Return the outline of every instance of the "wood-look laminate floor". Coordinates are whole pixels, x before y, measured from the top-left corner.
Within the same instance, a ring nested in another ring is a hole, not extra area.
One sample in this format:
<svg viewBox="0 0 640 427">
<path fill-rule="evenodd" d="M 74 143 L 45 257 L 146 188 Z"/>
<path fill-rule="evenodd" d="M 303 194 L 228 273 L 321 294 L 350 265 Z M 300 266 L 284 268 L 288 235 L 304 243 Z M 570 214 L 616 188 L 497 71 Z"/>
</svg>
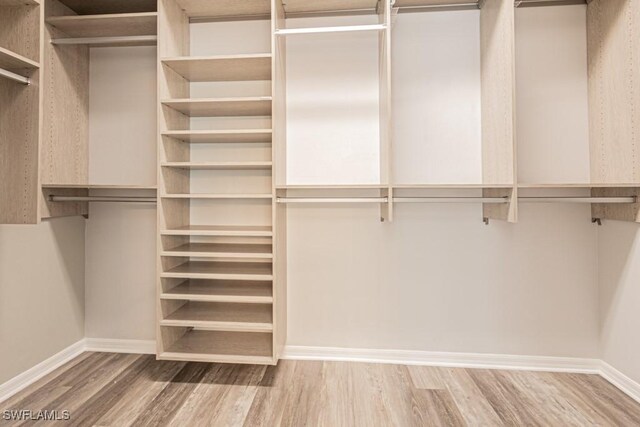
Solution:
<svg viewBox="0 0 640 427">
<path fill-rule="evenodd" d="M 85 353 L 0 405 L 0 424 L 4 425 L 151 426 L 161 425 L 184 426 L 486 426 L 640 426 L 640 405 L 597 375 L 444 368 L 338 362 L 281 361 L 277 367 L 172 362 L 156 361 L 153 356 L 103 353 Z M 4 410 L 69 411 L 70 421 L 21 423 L 3 419 Z"/>
</svg>

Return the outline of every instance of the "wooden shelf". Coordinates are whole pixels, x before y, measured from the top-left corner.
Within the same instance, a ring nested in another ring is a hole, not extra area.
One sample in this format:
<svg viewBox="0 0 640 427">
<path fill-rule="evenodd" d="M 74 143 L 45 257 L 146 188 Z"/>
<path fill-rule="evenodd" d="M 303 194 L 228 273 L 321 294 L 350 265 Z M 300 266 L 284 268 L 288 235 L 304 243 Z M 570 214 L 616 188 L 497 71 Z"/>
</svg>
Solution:
<svg viewBox="0 0 640 427">
<path fill-rule="evenodd" d="M 237 55 L 202 57 L 190 57 L 168 58 L 162 60 L 162 63 L 175 71 L 187 80 L 193 82 L 238 81 L 248 81 L 271 80 L 272 54 L 253 54 L 251 55 Z"/>
<path fill-rule="evenodd" d="M 246 170 L 257 169 L 259 170 L 272 168 L 272 162 L 267 162 L 166 162 L 161 164 L 162 167 L 177 168 L 195 170 Z"/>
<path fill-rule="evenodd" d="M 85 189 L 90 190 L 94 189 L 107 190 L 150 190 L 157 191 L 157 186 L 129 185 L 122 185 L 114 184 L 116 185 L 106 184 L 43 184 L 41 188 L 50 189 Z"/>
<path fill-rule="evenodd" d="M 191 225 L 183 227 L 161 231 L 161 235 L 168 236 L 222 236 L 245 237 L 272 237 L 273 235 L 271 226 L 240 226 L 236 225 L 224 226 L 213 226 Z"/>
<path fill-rule="evenodd" d="M 272 335 L 265 333 L 216 332 L 210 331 L 192 330 L 187 332 L 174 343 L 160 353 L 158 358 L 162 360 L 188 361 L 220 363 L 274 364 Z"/>
<path fill-rule="evenodd" d="M 374 14 L 379 1 L 375 0 L 286 0 L 284 8 L 287 14 L 313 13 L 366 10 L 370 10 Z"/>
<path fill-rule="evenodd" d="M 162 251 L 161 255 L 169 257 L 186 257 L 209 258 L 252 258 L 269 259 L 273 258 L 272 249 L 272 245 L 268 244 L 240 244 L 206 243 L 189 243 L 178 247 Z"/>
<path fill-rule="evenodd" d="M 189 17 L 194 18 L 234 18 L 239 20 L 260 17 L 269 18 L 271 11 L 271 4 L 270 0 L 176 0 L 177 4 L 182 8 Z"/>
<path fill-rule="evenodd" d="M 189 261 L 161 274 L 162 278 L 208 279 L 250 280 L 269 281 L 273 279 L 271 263 L 231 262 L 219 262 Z"/>
<path fill-rule="evenodd" d="M 79 15 L 113 14 L 120 13 L 130 13 L 153 12 L 157 11 L 157 0 L 109 0 L 105 1 L 69 0 L 58 0 L 63 4 L 70 8 Z"/>
<path fill-rule="evenodd" d="M 167 194 L 160 197 L 167 199 L 217 199 L 222 200 L 239 199 L 271 199 L 274 197 L 270 194 Z"/>
<path fill-rule="evenodd" d="M 244 130 L 204 131 L 195 131 L 191 130 L 183 131 L 166 131 L 161 134 L 164 136 L 173 138 L 190 143 L 271 143 L 272 139 L 272 129 L 248 129 Z"/>
<path fill-rule="evenodd" d="M 38 0 L 0 0 L 0 7 L 9 6 L 7 7 L 24 6 L 36 6 L 41 4 Z"/>
<path fill-rule="evenodd" d="M 242 303 L 253 304 L 269 304 L 273 302 L 272 289 L 271 283 L 267 282 L 239 281 L 203 280 L 187 280 L 160 295 L 162 300 L 182 300 L 212 302 Z"/>
<path fill-rule="evenodd" d="M 111 37 L 130 36 L 153 35 L 157 34 L 157 12 L 146 12 L 144 13 L 124 13 L 114 14 L 92 15 L 57 16 L 47 18 L 46 23 L 61 31 L 70 37 Z"/>
<path fill-rule="evenodd" d="M 240 116 L 270 116 L 272 112 L 272 97 L 263 97 L 216 98 L 196 99 L 175 99 L 162 101 L 163 105 L 176 110 L 190 117 L 217 117 Z"/>
<path fill-rule="evenodd" d="M 191 327 L 215 331 L 244 332 L 269 332 L 273 331 L 272 314 L 272 306 L 268 304 L 248 304 L 190 301 L 160 321 L 161 326 L 184 327 Z"/>
<path fill-rule="evenodd" d="M 308 185 L 303 184 L 299 185 L 279 185 L 275 188 L 285 190 L 289 189 L 292 190 L 338 190 L 342 189 L 347 190 L 370 189 L 385 189 L 390 187 L 388 185 L 380 184 L 374 184 L 332 185 Z"/>
<path fill-rule="evenodd" d="M 435 8 L 444 7 L 442 8 L 458 6 L 463 7 L 461 6 L 469 7 L 470 4 L 474 8 L 478 8 L 478 0 L 397 0 L 393 7 L 403 8 L 407 8 L 404 10 L 410 10 L 411 8 L 415 8 L 418 10 L 422 9 Z"/>
<path fill-rule="evenodd" d="M 16 53 L 4 48 L 0 47 L 0 68 L 8 70 L 19 70 L 24 69 L 33 70 L 39 68 L 39 63 Z"/>
</svg>

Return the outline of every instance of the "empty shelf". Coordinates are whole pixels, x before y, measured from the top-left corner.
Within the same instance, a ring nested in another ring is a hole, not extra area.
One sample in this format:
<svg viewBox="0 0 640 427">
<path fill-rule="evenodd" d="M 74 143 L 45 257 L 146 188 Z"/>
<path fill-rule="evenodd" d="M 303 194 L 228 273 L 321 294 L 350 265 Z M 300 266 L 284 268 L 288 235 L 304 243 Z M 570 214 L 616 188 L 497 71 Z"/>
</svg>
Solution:
<svg viewBox="0 0 640 427">
<path fill-rule="evenodd" d="M 640 187 L 640 183 L 567 183 L 561 184 L 552 183 L 534 184 L 524 183 L 522 184 L 518 184 L 518 188 L 527 188 L 550 189 L 588 188 L 636 188 Z"/>
<path fill-rule="evenodd" d="M 415 8 L 416 10 L 432 8 L 447 7 L 455 6 L 458 7 L 467 7 L 478 8 L 478 0 L 397 0 L 393 7 L 404 8 L 405 11 Z"/>
<path fill-rule="evenodd" d="M 116 190 L 157 190 L 157 186 L 134 185 L 108 184 L 43 184 L 41 188 L 52 189 L 86 189 L 90 190 L 93 189 Z"/>
<path fill-rule="evenodd" d="M 273 364 L 272 335 L 265 333 L 219 332 L 213 331 L 189 330 L 173 344 L 164 349 L 158 358 L 162 360 L 192 361 L 207 362 L 230 363 Z"/>
<path fill-rule="evenodd" d="M 40 68 L 38 62 L 32 60 L 9 50 L 4 48 L 0 47 L 0 68 L 8 70 L 14 70 L 29 69 L 31 70 Z"/>
<path fill-rule="evenodd" d="M 157 35 L 135 35 L 133 36 L 116 36 L 94 37 L 72 37 L 51 39 L 51 43 L 55 45 L 85 45 L 91 47 L 122 47 L 145 46 L 153 46 L 157 45 Z"/>
<path fill-rule="evenodd" d="M 0 0 L 0 6 L 33 6 L 38 5 L 41 3 L 39 1 L 35 0 Z"/>
<path fill-rule="evenodd" d="M 241 226 L 237 225 L 219 226 L 189 225 L 191 226 L 188 226 L 161 231 L 162 235 L 195 236 L 223 236 L 246 237 L 270 237 L 273 235 L 271 226 Z"/>
<path fill-rule="evenodd" d="M 250 304 L 189 301 L 160 321 L 161 326 L 186 327 L 191 327 L 215 331 L 258 332 L 269 332 L 273 331 L 272 316 L 272 306 L 268 304 Z"/>
<path fill-rule="evenodd" d="M 162 104 L 178 111 L 190 117 L 212 117 L 235 116 L 270 116 L 272 112 L 272 97 L 263 97 L 218 98 L 196 99 L 175 99 L 162 101 Z"/>
<path fill-rule="evenodd" d="M 272 169 L 272 162 L 166 162 L 161 164 L 164 167 L 198 170 L 238 170 L 261 169 Z"/>
<path fill-rule="evenodd" d="M 275 31 L 275 34 L 283 36 L 287 35 L 306 34 L 325 33 L 348 32 L 371 31 L 381 31 L 387 28 L 385 24 L 373 24 L 369 25 L 359 25 L 347 26 L 325 27 L 303 28 L 295 28 L 279 29 Z"/>
<path fill-rule="evenodd" d="M 374 14 L 378 4 L 378 0 L 287 0 L 284 9 L 287 14 L 308 13 L 334 12 L 343 11 L 369 10 Z"/>
<path fill-rule="evenodd" d="M 515 184 L 466 184 L 461 184 L 393 184 L 393 189 L 500 189 L 504 188 L 506 189 L 513 188 Z"/>
<path fill-rule="evenodd" d="M 170 300 L 181 300 L 215 302 L 242 303 L 269 304 L 273 302 L 272 289 L 272 284 L 268 282 L 240 281 L 204 280 L 187 280 L 161 294 L 161 299 Z"/>
<path fill-rule="evenodd" d="M 187 16 L 194 18 L 233 18 L 242 19 L 262 17 L 270 17 L 271 9 L 271 0 L 175 0 L 178 4 L 185 12 Z"/>
<path fill-rule="evenodd" d="M 215 262 L 191 261 L 173 268 L 168 271 L 162 273 L 160 277 L 167 278 L 204 279 L 256 280 L 263 281 L 270 281 L 273 279 L 271 263 L 245 262 Z"/>
<path fill-rule="evenodd" d="M 126 36 L 157 35 L 157 12 L 147 12 L 145 13 L 128 13 L 116 14 L 73 16 L 58 16 L 47 18 L 46 22 L 64 33 L 69 37 L 103 37 Z"/>
<path fill-rule="evenodd" d="M 130 13 L 153 12 L 157 11 L 157 0 L 134 0 L 136 1 L 124 0 L 94 1 L 79 0 L 58 0 L 63 4 L 74 11 L 79 15 L 111 14 L 122 13 Z"/>
<path fill-rule="evenodd" d="M 167 194 L 160 197 L 167 199 L 210 199 L 214 200 L 245 199 L 271 199 L 274 197 L 270 194 Z"/>
<path fill-rule="evenodd" d="M 271 70 L 272 66 L 271 62 L 272 58 L 271 54 L 257 54 L 253 55 L 239 55 L 204 57 L 190 57 L 168 58 L 162 60 L 163 63 L 189 81 L 194 82 L 237 81 L 246 81 L 271 80 L 272 76 Z"/>
<path fill-rule="evenodd" d="M 194 143 L 270 143 L 272 140 L 272 129 L 249 129 L 247 130 L 199 131 L 188 130 L 186 131 L 164 131 L 162 135 L 180 140 L 185 142 Z"/>
<path fill-rule="evenodd" d="M 234 244 L 212 243 L 190 243 L 161 252 L 161 256 L 173 257 L 194 257 L 203 258 L 207 257 L 214 258 L 254 258 L 269 259 L 273 258 L 272 249 L 272 245 L 268 244 Z"/>
</svg>

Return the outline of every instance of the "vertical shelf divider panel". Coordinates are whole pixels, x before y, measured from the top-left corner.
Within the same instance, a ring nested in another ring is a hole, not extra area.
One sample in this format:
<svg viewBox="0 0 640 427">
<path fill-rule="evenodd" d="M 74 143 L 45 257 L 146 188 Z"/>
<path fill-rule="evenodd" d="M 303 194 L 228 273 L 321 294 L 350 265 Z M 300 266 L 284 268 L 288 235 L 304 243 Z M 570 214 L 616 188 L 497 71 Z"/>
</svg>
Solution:
<svg viewBox="0 0 640 427">
<path fill-rule="evenodd" d="M 592 188 L 592 195 L 600 197 L 640 196 L 640 86 L 640 15 L 640 2 L 631 0 L 592 0 L 587 7 L 588 68 L 591 175 L 592 182 L 608 184 L 624 183 L 637 184 L 636 188 Z M 592 204 L 592 218 L 640 222 L 640 203 L 628 204 Z"/>
<path fill-rule="evenodd" d="M 481 58 L 482 118 L 481 122 L 482 132 L 482 155 L 483 185 L 513 184 L 512 188 L 500 189 L 483 189 L 483 197 L 510 197 L 510 204 L 483 204 L 483 216 L 488 219 L 505 220 L 511 222 L 517 222 L 517 199 L 515 125 L 515 7 L 514 1 L 494 0 L 484 0 L 480 13 L 481 41 Z"/>
<path fill-rule="evenodd" d="M 378 13 L 379 23 L 386 26 L 386 30 L 380 32 L 379 37 L 379 83 L 380 93 L 379 97 L 380 119 L 380 180 L 381 184 L 387 187 L 381 191 L 381 197 L 388 197 L 388 202 L 380 205 L 381 213 L 381 220 L 391 222 L 393 219 L 393 184 L 391 181 L 393 176 L 392 169 L 392 115 L 391 111 L 392 97 L 391 70 L 391 36 L 392 32 L 391 25 L 391 0 L 381 0 L 379 4 Z"/>
<path fill-rule="evenodd" d="M 157 313 L 157 353 L 161 354 L 178 340 L 187 330 L 183 328 L 161 328 L 163 308 L 160 296 L 164 291 L 162 273 L 177 267 L 189 258 L 173 257 L 162 257 L 163 241 L 173 247 L 187 243 L 189 239 L 182 236 L 174 236 L 162 237 L 160 231 L 188 226 L 190 222 L 190 201 L 186 199 L 166 199 L 161 196 L 170 193 L 190 193 L 189 171 L 171 170 L 161 167 L 162 163 L 170 161 L 190 161 L 189 146 L 169 137 L 163 137 L 162 132 L 170 130 L 189 130 L 189 118 L 177 111 L 163 105 L 160 100 L 167 98 L 189 98 L 190 86 L 188 81 L 170 68 L 162 65 L 161 57 L 176 57 L 188 55 L 190 48 L 189 18 L 174 0 L 159 0 L 158 5 L 158 125 L 159 129 L 158 142 L 158 198 L 157 221 L 159 232 L 158 236 Z M 165 306 L 172 306 L 171 311 L 179 309 L 185 301 L 165 301 Z"/>
<path fill-rule="evenodd" d="M 272 160 L 273 164 L 272 187 L 273 272 L 273 317 L 274 321 L 273 344 L 274 360 L 278 360 L 284 351 L 287 335 L 287 207 L 277 203 L 277 183 L 286 181 L 286 37 L 278 37 L 275 33 L 277 28 L 285 28 L 286 24 L 284 7 L 281 0 L 271 0 L 272 81 L 272 94 L 273 104 L 272 127 L 273 131 L 272 142 Z"/>
<path fill-rule="evenodd" d="M 0 108 L 7 109 L 0 117 L 0 157 L 4 161 L 0 171 L 0 224 L 34 224 L 39 222 L 38 208 L 39 198 L 39 148 L 41 131 L 40 106 L 42 97 L 41 82 L 42 47 L 41 32 L 43 6 L 38 4 L 20 5 L 0 5 L 0 68 L 8 73 L 0 74 Z M 25 84 L 24 78 L 29 78 L 30 84 Z"/>
</svg>

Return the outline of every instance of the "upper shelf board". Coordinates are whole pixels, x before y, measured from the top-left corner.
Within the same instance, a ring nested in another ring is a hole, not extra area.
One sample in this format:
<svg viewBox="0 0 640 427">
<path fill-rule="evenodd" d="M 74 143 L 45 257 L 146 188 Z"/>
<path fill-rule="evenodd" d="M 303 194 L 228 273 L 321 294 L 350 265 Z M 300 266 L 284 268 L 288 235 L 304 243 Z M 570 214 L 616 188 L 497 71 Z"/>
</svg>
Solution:
<svg viewBox="0 0 640 427">
<path fill-rule="evenodd" d="M 272 97 L 263 97 L 220 98 L 190 99 L 174 99 L 161 101 L 163 105 L 174 109 L 190 117 L 214 117 L 257 116 L 270 116 L 272 112 Z"/>
<path fill-rule="evenodd" d="M 11 70 L 31 69 L 35 69 L 39 68 L 39 64 L 37 62 L 4 48 L 0 47 L 0 68 Z"/>
<path fill-rule="evenodd" d="M 35 6 L 40 5 L 40 1 L 36 0 L 0 0 L 0 6 L 7 6 L 11 7 L 18 6 Z"/>
<path fill-rule="evenodd" d="M 269 17 L 271 13 L 271 7 L 270 0 L 176 0 L 177 4 L 184 10 L 186 15 L 191 18 L 235 18 L 240 19 L 254 17 Z"/>
<path fill-rule="evenodd" d="M 189 143 L 270 143 L 272 139 L 272 129 L 248 129 L 246 130 L 204 130 L 166 131 L 161 134 L 164 136 L 174 138 Z"/>
<path fill-rule="evenodd" d="M 284 7 L 285 13 L 291 14 L 333 12 L 348 11 L 362 11 L 366 10 L 371 11 L 375 11 L 377 6 L 378 0 L 282 0 Z"/>
<path fill-rule="evenodd" d="M 586 4 L 588 0 L 514 0 L 515 7 L 527 7 L 550 6 L 576 5 L 579 4 Z"/>
<path fill-rule="evenodd" d="M 100 190 L 153 190 L 153 191 L 157 190 L 157 186 L 133 185 L 109 184 L 43 184 L 42 187 L 49 189 L 82 189 L 93 190 L 91 189 Z"/>
<path fill-rule="evenodd" d="M 248 81 L 271 80 L 271 62 L 272 58 L 271 54 L 254 54 L 250 55 L 238 55 L 207 57 L 191 57 L 167 58 L 162 60 L 163 64 L 174 70 L 188 81 L 195 82 L 236 81 Z"/>
<path fill-rule="evenodd" d="M 157 0 L 98 0 L 58 0 L 63 4 L 70 8 L 79 15 L 113 14 L 128 13 L 153 12 L 157 12 Z"/>
<path fill-rule="evenodd" d="M 157 12 L 145 12 L 143 13 L 110 14 L 83 16 L 58 16 L 47 18 L 47 23 L 55 27 L 70 37 L 109 37 L 126 36 L 157 35 Z"/>
</svg>

